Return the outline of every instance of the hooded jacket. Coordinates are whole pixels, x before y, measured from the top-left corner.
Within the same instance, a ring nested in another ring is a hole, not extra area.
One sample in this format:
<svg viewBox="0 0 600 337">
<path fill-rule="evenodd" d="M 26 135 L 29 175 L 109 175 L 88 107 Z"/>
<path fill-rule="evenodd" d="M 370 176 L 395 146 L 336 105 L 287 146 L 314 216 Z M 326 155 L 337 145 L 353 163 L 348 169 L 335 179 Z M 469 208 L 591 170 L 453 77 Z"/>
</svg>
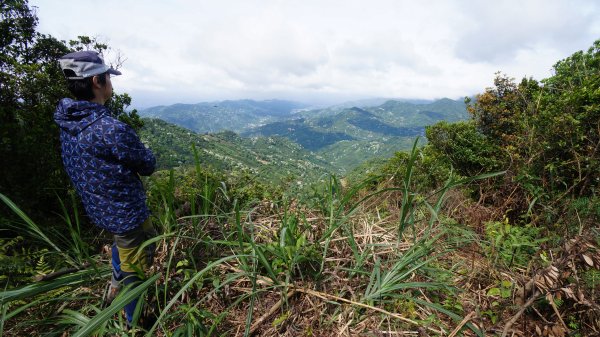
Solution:
<svg viewBox="0 0 600 337">
<path fill-rule="evenodd" d="M 60 138 L 63 164 L 83 204 L 88 215 L 97 226 L 115 234 L 121 234 L 139 227 L 150 214 L 146 204 L 146 195 L 141 181 L 138 175 L 151 175 L 155 168 L 155 158 L 151 151 L 144 146 L 135 132 L 131 127 L 111 116 L 109 109 L 99 104 L 86 101 L 75 101 L 66 97 L 59 102 L 53 118 L 61 129 Z"/>
</svg>

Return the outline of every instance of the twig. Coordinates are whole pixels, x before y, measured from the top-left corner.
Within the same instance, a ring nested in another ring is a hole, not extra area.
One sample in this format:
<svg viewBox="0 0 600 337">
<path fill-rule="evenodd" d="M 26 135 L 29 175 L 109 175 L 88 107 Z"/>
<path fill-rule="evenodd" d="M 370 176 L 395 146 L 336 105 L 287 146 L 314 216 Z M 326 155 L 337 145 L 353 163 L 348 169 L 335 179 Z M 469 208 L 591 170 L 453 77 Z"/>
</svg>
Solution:
<svg viewBox="0 0 600 337">
<path fill-rule="evenodd" d="M 549 321 L 534 307 L 532 307 L 532 310 L 545 322 L 543 323 L 549 324 L 553 324 L 553 323 Z"/>
<path fill-rule="evenodd" d="M 473 311 L 465 317 L 463 319 L 456 328 L 452 331 L 448 337 L 454 337 L 463 327 L 466 324 L 477 314 Z"/>
<path fill-rule="evenodd" d="M 342 302 L 356 306 L 365 308 L 382 313 L 389 316 L 400 320 L 413 325 L 420 327 L 423 325 L 417 322 L 394 313 L 392 313 L 383 309 L 376 307 L 353 301 L 343 298 L 325 293 L 319 292 L 313 290 L 291 285 L 288 286 L 292 289 L 291 291 L 299 292 L 314 296 L 328 301 L 333 300 L 338 302 Z M 260 283 L 269 285 L 273 284 L 272 280 L 267 277 L 263 276 L 257 276 L 257 283 Z M 424 327 L 428 330 L 437 334 L 441 335 L 445 333 L 443 330 L 438 330 L 428 327 Z M 238 272 L 242 272 L 241 270 L 232 266 L 226 266 L 231 270 Z M 273 309 L 277 311 L 277 308 Z"/>
<path fill-rule="evenodd" d="M 528 307 L 529 307 L 537 300 L 539 295 L 540 295 L 539 291 L 535 291 L 535 292 L 529 299 L 513 317 L 508 321 L 503 330 L 501 337 L 505 337 L 512 326 L 515 323 Z"/>
<path fill-rule="evenodd" d="M 282 297 L 276 304 L 271 307 L 271 309 L 257 320 L 255 322 L 251 327 L 249 333 L 250 336 L 252 336 L 260 326 L 260 325 L 280 308 L 284 302 L 286 302 L 292 296 L 297 292 L 294 290 L 290 290 L 287 294 L 285 298 Z"/>
<path fill-rule="evenodd" d="M 427 302 L 431 303 L 431 301 L 426 295 L 421 288 L 420 290 L 419 288 L 419 291 L 423 297 L 424 297 Z M 432 315 L 432 312 L 425 308 L 423 309 L 428 315 Z"/>
<path fill-rule="evenodd" d="M 551 297 L 549 301 L 560 322 L 567 332 L 569 331 L 569 329 L 562 318 L 562 317 L 556 306 L 555 302 L 554 304 L 554 300 L 551 295 Z"/>
<path fill-rule="evenodd" d="M 343 298 L 325 293 L 319 292 L 312 290 L 294 286 L 292 286 L 296 291 L 304 293 L 310 295 L 315 296 L 328 301 L 333 300 L 338 302 L 342 302 L 356 306 L 365 308 L 382 313 L 389 316 L 400 320 L 413 325 L 418 326 L 422 326 L 422 324 L 394 313 L 392 313 L 383 309 L 376 307 L 353 301 Z M 434 329 L 429 327 L 424 327 L 430 331 L 439 334 L 443 334 L 444 331 Z"/>
</svg>

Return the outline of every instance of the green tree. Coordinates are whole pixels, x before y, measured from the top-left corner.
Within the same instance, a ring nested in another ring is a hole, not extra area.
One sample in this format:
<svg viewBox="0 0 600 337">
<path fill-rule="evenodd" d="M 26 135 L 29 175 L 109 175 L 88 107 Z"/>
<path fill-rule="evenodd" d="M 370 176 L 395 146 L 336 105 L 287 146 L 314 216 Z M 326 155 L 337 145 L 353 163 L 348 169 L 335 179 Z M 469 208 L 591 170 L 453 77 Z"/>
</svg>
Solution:
<svg viewBox="0 0 600 337">
<path fill-rule="evenodd" d="M 33 10 L 29 8 L 27 0 L 0 1 L 0 191 L 11 198 L 30 214 L 47 214 L 58 208 L 56 194 L 63 197 L 71 186 L 65 174 L 60 156 L 59 130 L 53 120 L 53 113 L 59 99 L 70 96 L 64 77 L 56 61 L 59 57 L 71 51 L 93 47 L 102 52 L 108 49 L 107 45 L 99 42 L 92 38 L 81 36 L 76 40 L 70 42 L 70 47 L 64 42 L 36 31 L 38 20 Z M 127 113 L 126 108 L 132 103 L 128 94 L 114 95 L 108 104 L 120 119 L 130 123 L 136 128 L 141 127 L 141 122 L 135 110 Z"/>
<path fill-rule="evenodd" d="M 137 132 L 144 126 L 144 122 L 138 114 L 136 109 L 129 111 L 126 110 L 131 104 L 132 99 L 127 93 L 117 94 L 113 92 L 113 95 L 109 101 L 105 104 L 112 112 L 118 119 L 134 128 Z"/>
<path fill-rule="evenodd" d="M 444 155 L 465 175 L 484 168 L 507 170 L 502 183 L 494 187 L 494 195 L 499 196 L 496 200 L 515 214 L 522 215 L 538 208 L 543 209 L 545 221 L 552 222 L 552 214 L 560 217 L 562 207 L 567 205 L 570 198 L 591 197 L 597 195 L 600 184 L 600 87 L 600 39 L 586 51 L 580 51 L 554 64 L 554 75 L 539 82 L 525 78 L 520 82 L 498 73 L 493 87 L 476 96 L 474 101 L 465 99 L 475 127 L 469 129 L 465 125 L 437 125 L 429 129 L 427 134 L 431 145 Z"/>
<path fill-rule="evenodd" d="M 473 121 L 452 123 L 441 122 L 426 128 L 426 135 L 430 146 L 438 152 L 444 155 L 450 162 L 452 166 L 460 175 L 468 177 L 501 169 L 503 154 L 499 147 L 492 142 L 485 135 L 478 131 Z"/>
<path fill-rule="evenodd" d="M 476 96 L 474 102 L 466 98 L 467 109 L 472 116 L 478 129 L 493 142 L 502 145 L 510 144 L 513 140 L 514 136 L 520 132 L 520 128 L 519 119 L 526 110 L 526 101 L 522 99 L 519 88 L 513 79 L 497 72 L 494 82 L 494 87 L 486 88 L 485 92 Z"/>
<path fill-rule="evenodd" d="M 58 129 L 53 123 L 52 112 L 59 97 L 67 96 L 62 74 L 55 60 L 69 50 L 63 43 L 51 37 L 36 32 L 37 18 L 29 8 L 27 1 L 3 1 L 0 6 L 0 162 L 0 190 L 21 204 L 28 205 L 27 209 L 47 209 L 45 205 L 55 203 L 54 191 L 65 185 L 66 179 L 62 171 L 58 140 Z"/>
<path fill-rule="evenodd" d="M 600 185 L 600 118 L 600 40 L 597 40 L 586 52 L 580 51 L 554 65 L 555 75 L 542 81 L 543 89 L 540 98 L 540 110 L 536 118 L 536 134 L 535 145 L 541 155 L 535 158 L 534 169 L 541 171 L 540 175 L 547 186 L 574 196 L 585 196 L 597 193 Z"/>
</svg>

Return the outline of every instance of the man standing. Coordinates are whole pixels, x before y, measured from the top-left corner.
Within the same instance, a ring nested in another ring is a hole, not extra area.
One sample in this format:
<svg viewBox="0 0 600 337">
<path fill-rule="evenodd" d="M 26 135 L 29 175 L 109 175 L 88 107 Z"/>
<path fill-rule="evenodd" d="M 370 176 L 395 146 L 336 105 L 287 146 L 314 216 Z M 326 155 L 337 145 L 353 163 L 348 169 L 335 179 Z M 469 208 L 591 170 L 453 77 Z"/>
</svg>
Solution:
<svg viewBox="0 0 600 337">
<path fill-rule="evenodd" d="M 144 278 L 144 272 L 151 262 L 154 248 L 139 250 L 142 243 L 156 234 L 149 220 L 150 213 L 146 203 L 146 195 L 139 175 L 151 175 L 155 168 L 155 158 L 151 151 L 144 146 L 133 129 L 115 118 L 104 104 L 112 95 L 111 75 L 121 75 L 121 73 L 105 64 L 99 53 L 92 51 L 79 51 L 60 57 L 59 62 L 67 81 L 68 88 L 76 99 L 66 98 L 60 100 L 54 115 L 55 121 L 61 129 L 60 138 L 64 167 L 81 199 L 87 214 L 94 224 L 114 235 L 114 243 L 112 247 L 112 279 L 109 291 L 109 300 L 113 299 L 122 284 L 130 284 Z M 136 299 L 124 307 L 128 323 L 131 324 L 137 301 Z"/>
</svg>

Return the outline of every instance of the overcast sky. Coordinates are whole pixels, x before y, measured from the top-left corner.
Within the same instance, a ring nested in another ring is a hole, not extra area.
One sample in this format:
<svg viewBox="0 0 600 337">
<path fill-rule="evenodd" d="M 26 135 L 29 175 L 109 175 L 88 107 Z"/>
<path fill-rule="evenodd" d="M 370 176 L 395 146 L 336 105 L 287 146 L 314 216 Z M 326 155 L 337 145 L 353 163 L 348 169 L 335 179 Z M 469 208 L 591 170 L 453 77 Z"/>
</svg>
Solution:
<svg viewBox="0 0 600 337">
<path fill-rule="evenodd" d="M 112 80 L 116 91 L 131 93 L 134 107 L 233 99 L 289 99 L 314 103 L 328 103 L 373 97 L 433 99 L 447 97 L 455 99 L 481 92 L 492 84 L 495 72 L 500 71 L 518 79 L 528 76 L 539 80 L 551 76 L 552 65 L 578 50 L 587 50 L 600 35 L 600 1 L 590 0 L 445 1 L 363 0 L 221 0 L 217 1 L 65 0 L 30 0 L 30 6 L 36 6 L 39 19 L 38 31 L 66 41 L 80 35 L 96 36 L 123 54 L 127 60 L 121 69 L 124 74 Z"/>
</svg>

